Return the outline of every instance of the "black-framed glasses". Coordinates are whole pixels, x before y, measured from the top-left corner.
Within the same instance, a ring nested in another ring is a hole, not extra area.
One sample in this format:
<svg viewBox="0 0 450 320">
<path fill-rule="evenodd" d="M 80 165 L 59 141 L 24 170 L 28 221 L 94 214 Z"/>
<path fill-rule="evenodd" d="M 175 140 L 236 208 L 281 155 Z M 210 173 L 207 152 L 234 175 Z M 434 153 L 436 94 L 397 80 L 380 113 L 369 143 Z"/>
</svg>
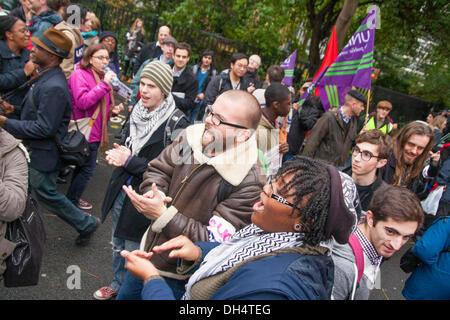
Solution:
<svg viewBox="0 0 450 320">
<path fill-rule="evenodd" d="M 271 192 L 270 198 L 274 199 L 279 202 L 286 205 L 290 206 L 290 207 L 298 209 L 296 206 L 284 198 L 278 195 L 274 194 L 273 189 L 272 182 L 270 182 Z"/>
<path fill-rule="evenodd" d="M 377 158 L 379 158 L 379 156 L 377 156 L 373 155 L 370 151 L 365 150 L 361 151 L 356 145 L 352 150 L 352 154 L 356 157 L 359 155 L 357 154 L 361 154 L 361 159 L 365 161 L 370 161 L 372 157 Z"/>
<path fill-rule="evenodd" d="M 218 126 L 221 124 L 227 125 L 233 127 L 243 129 L 249 129 L 245 127 L 240 125 L 231 123 L 224 121 L 214 113 L 211 106 L 209 104 L 206 108 L 206 114 L 207 116 L 211 115 L 211 119 L 213 124 L 217 126 Z"/>
</svg>

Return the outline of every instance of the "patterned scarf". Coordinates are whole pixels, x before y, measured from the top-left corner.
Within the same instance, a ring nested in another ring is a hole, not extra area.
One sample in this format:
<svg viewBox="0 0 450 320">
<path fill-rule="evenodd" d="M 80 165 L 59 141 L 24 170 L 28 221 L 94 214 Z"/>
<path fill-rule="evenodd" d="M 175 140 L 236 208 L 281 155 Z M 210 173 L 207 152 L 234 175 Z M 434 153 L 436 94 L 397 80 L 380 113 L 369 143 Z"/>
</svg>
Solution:
<svg viewBox="0 0 450 320">
<path fill-rule="evenodd" d="M 134 106 L 130 117 L 130 134 L 126 141 L 126 146 L 131 149 L 133 155 L 137 155 L 142 148 L 154 132 L 165 121 L 166 121 L 175 109 L 175 103 L 171 93 L 156 110 L 150 111 L 142 105 L 141 100 Z"/>
<path fill-rule="evenodd" d="M 252 257 L 268 253 L 282 249 L 296 247 L 302 245 L 303 235 L 295 232 L 290 232 L 268 233 L 253 224 L 250 224 L 236 233 L 219 246 L 210 251 L 205 257 L 199 268 L 190 278 L 186 288 L 186 292 L 182 299 L 190 300 L 190 291 L 193 285 L 200 280 L 225 271 L 242 262 Z"/>
</svg>

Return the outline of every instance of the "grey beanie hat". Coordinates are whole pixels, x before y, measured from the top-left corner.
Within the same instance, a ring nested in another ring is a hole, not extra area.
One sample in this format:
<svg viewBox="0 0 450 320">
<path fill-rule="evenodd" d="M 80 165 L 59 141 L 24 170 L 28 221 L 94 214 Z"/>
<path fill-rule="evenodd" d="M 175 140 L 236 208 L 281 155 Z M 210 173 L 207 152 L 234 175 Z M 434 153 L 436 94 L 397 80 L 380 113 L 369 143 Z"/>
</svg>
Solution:
<svg viewBox="0 0 450 320">
<path fill-rule="evenodd" d="M 147 64 L 142 71 L 140 77 L 150 78 L 161 90 L 166 97 L 168 96 L 171 91 L 173 83 L 173 75 L 172 70 L 169 65 L 161 62 L 157 60 L 154 60 Z"/>
</svg>

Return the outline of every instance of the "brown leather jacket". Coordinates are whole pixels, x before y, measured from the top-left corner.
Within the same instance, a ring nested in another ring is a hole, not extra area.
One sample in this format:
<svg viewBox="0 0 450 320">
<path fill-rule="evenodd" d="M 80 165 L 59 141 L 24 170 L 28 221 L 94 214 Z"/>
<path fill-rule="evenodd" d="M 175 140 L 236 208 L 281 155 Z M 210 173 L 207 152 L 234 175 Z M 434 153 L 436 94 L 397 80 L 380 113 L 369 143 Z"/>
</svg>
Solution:
<svg viewBox="0 0 450 320">
<path fill-rule="evenodd" d="M 259 201 L 265 179 L 257 158 L 256 140 L 253 135 L 249 140 L 235 148 L 237 158 L 230 161 L 224 161 L 227 152 L 213 158 L 208 158 L 201 153 L 201 136 L 204 130 L 204 124 L 190 126 L 179 135 L 178 139 L 163 151 L 158 158 L 151 161 L 143 177 L 143 182 L 139 188 L 142 193 L 149 191 L 153 182 L 157 185 L 158 189 L 174 200 L 164 214 L 152 223 L 142 239 L 141 248 L 148 251 L 155 246 L 180 235 L 185 235 L 193 241 L 209 241 L 211 228 L 215 228 L 224 237 L 250 224 L 253 205 Z M 169 259 L 168 252 L 152 256 L 151 261 L 163 276 L 181 279 L 186 278 L 176 274 L 177 259 Z M 231 190 L 227 198 L 219 202 L 218 193 L 222 180 L 226 180 L 231 186 Z M 222 227 L 216 222 L 209 222 L 212 217 L 222 223 Z"/>
<path fill-rule="evenodd" d="M 304 149 L 302 155 L 312 158 L 326 161 L 335 166 L 340 167 L 344 166 L 347 158 L 349 157 L 351 148 L 352 148 L 358 133 L 358 119 L 356 116 L 351 118 L 347 134 L 345 131 L 342 118 L 338 110 L 332 110 L 324 113 L 314 126 L 308 138 Z"/>
</svg>

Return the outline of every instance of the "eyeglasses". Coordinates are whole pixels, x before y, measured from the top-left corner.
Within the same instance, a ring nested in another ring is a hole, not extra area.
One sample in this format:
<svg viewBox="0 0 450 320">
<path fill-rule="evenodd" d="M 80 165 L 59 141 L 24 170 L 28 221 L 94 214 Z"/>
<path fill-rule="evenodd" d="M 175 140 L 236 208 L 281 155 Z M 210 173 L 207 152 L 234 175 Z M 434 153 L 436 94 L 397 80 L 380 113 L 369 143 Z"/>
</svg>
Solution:
<svg viewBox="0 0 450 320">
<path fill-rule="evenodd" d="M 241 69 L 247 69 L 248 67 L 248 65 L 245 65 L 238 63 L 237 62 L 236 66 Z"/>
<path fill-rule="evenodd" d="M 290 206 L 290 207 L 298 209 L 296 206 L 284 198 L 275 194 L 274 195 L 273 189 L 272 182 L 270 182 L 271 192 L 271 194 L 270 195 L 266 193 L 266 195 L 273 199 L 274 199 L 279 202 L 286 205 Z"/>
<path fill-rule="evenodd" d="M 379 156 L 376 156 L 374 155 L 370 152 L 366 150 L 361 151 L 356 145 L 352 150 L 352 155 L 356 156 L 355 157 L 355 158 L 359 155 L 357 154 L 361 154 L 361 159 L 365 161 L 370 161 L 372 157 L 377 158 L 379 158 Z"/>
<path fill-rule="evenodd" d="M 101 41 L 103 42 L 112 44 L 116 44 L 116 41 L 114 39 L 110 39 L 106 38 Z"/>
<path fill-rule="evenodd" d="M 224 121 L 217 116 L 213 111 L 211 106 L 209 104 L 206 108 L 206 112 L 207 116 L 210 116 L 211 114 L 211 120 L 214 125 L 218 126 L 221 124 L 227 125 L 233 127 L 243 129 L 248 129 L 245 127 L 240 125 L 227 122 Z"/>
<path fill-rule="evenodd" d="M 94 58 L 101 60 L 110 61 L 110 58 L 109 57 L 101 56 L 91 56 Z"/>
</svg>

